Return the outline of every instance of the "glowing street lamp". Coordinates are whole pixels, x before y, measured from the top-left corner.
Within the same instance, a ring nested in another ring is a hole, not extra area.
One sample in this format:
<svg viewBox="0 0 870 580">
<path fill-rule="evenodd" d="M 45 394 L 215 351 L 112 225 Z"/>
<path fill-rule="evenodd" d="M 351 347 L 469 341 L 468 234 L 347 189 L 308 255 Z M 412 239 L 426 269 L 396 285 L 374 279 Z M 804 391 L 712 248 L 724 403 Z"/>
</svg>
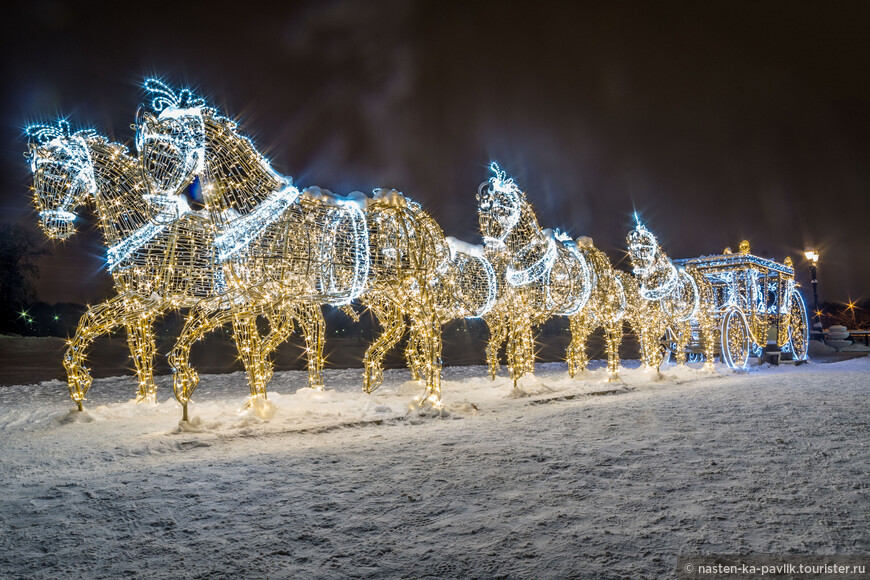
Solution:
<svg viewBox="0 0 870 580">
<path fill-rule="evenodd" d="M 818 303 L 817 284 L 817 263 L 820 257 L 819 252 L 809 247 L 804 253 L 806 258 L 810 263 L 811 281 L 813 289 L 814 305 L 814 313 L 820 330 L 822 329 L 821 314 Z"/>
</svg>

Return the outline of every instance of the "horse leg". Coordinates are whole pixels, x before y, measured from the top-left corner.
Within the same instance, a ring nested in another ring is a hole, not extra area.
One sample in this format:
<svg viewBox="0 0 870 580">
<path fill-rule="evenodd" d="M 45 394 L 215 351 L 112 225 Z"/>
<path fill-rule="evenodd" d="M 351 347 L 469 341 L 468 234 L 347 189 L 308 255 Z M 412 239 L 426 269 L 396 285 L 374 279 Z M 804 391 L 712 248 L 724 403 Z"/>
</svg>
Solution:
<svg viewBox="0 0 870 580">
<path fill-rule="evenodd" d="M 441 407 L 441 376 L 443 363 L 442 356 L 443 345 L 441 332 L 442 326 L 441 322 L 433 319 L 430 323 L 430 336 L 432 359 L 433 363 L 430 369 L 430 373 L 429 386 L 430 394 L 428 398 L 439 408 Z"/>
<path fill-rule="evenodd" d="M 416 333 L 410 332 L 404 355 L 405 355 L 406 365 L 413 381 L 420 381 L 423 375 L 422 373 L 424 366 L 419 363 L 422 358 L 421 345 L 419 345 L 416 337 Z"/>
<path fill-rule="evenodd" d="M 508 340 L 508 325 L 503 316 L 495 316 L 491 317 L 484 317 L 489 329 L 490 337 L 486 347 L 486 358 L 491 379 L 494 381 L 500 368 L 499 353 L 502 345 Z"/>
<path fill-rule="evenodd" d="M 662 338 L 669 339 L 669 327 L 663 314 L 659 308 L 652 307 L 648 309 L 646 314 L 649 318 L 643 319 L 638 323 L 638 327 L 642 329 L 639 333 L 641 338 L 641 346 L 645 359 L 645 363 L 649 369 L 655 369 L 657 373 L 660 373 L 661 366 L 664 362 L 664 354 Z"/>
<path fill-rule="evenodd" d="M 622 338 L 622 320 L 618 321 L 609 321 L 604 325 L 605 335 L 605 348 L 608 360 L 607 368 L 610 381 L 618 378 L 619 359 L 619 348 Z"/>
<path fill-rule="evenodd" d="M 382 361 L 386 354 L 401 338 L 405 331 L 405 325 L 404 316 L 398 308 L 392 305 L 384 305 L 372 303 L 368 305 L 369 308 L 381 324 L 384 330 L 378 338 L 368 348 L 364 356 L 364 391 L 369 394 L 383 382 L 383 372 Z"/>
<path fill-rule="evenodd" d="M 130 304 L 140 304 L 138 297 L 122 294 L 116 296 L 105 302 L 89 308 L 87 312 L 81 318 L 74 337 L 69 341 L 69 346 L 65 354 L 63 362 L 67 374 L 69 391 L 71 397 L 78 407 L 79 411 L 83 411 L 83 401 L 92 383 L 92 378 L 84 364 L 88 348 L 95 338 L 110 331 L 119 324 L 123 324 L 130 311 Z M 137 315 L 140 309 L 134 307 L 133 316 Z"/>
<path fill-rule="evenodd" d="M 265 386 L 270 374 L 266 369 L 267 366 L 263 358 L 262 340 L 256 322 L 256 314 L 250 313 L 232 315 L 233 336 L 239 356 L 245 368 L 251 395 L 249 403 L 257 398 L 266 398 L 266 391 Z"/>
<path fill-rule="evenodd" d="M 309 387 L 317 388 L 322 391 L 323 341 L 325 337 L 325 321 L 319 306 L 292 306 L 282 305 L 266 314 L 270 324 L 270 331 L 262 341 L 260 355 L 266 370 L 266 382 L 271 379 L 273 372 L 270 356 L 278 346 L 286 341 L 292 333 L 298 323 L 303 332 L 306 343 L 307 364 L 309 371 Z M 316 358 L 312 358 L 312 353 L 316 353 Z"/>
<path fill-rule="evenodd" d="M 263 314 L 269 322 L 270 329 L 268 333 L 260 342 L 258 357 L 262 364 L 263 372 L 263 385 L 268 384 L 274 373 L 274 368 L 271 361 L 271 355 L 279 345 L 286 341 L 295 328 L 295 323 L 294 319 L 295 307 L 280 307 L 282 308 L 272 309 Z"/>
<path fill-rule="evenodd" d="M 155 314 L 150 313 L 142 315 L 132 322 L 128 322 L 126 326 L 128 341 L 131 353 L 131 357 L 135 365 L 139 382 L 139 388 L 136 403 L 147 402 L 156 404 L 157 400 L 156 387 L 153 376 L 153 362 L 155 351 L 155 340 L 153 330 Z"/>
<path fill-rule="evenodd" d="M 412 334 L 418 335 L 411 340 L 417 340 L 422 347 L 424 356 L 426 388 L 420 401 L 421 406 L 427 405 L 437 409 L 441 409 L 441 387 L 442 351 L 441 322 L 431 315 L 424 315 L 412 320 Z"/>
<path fill-rule="evenodd" d="M 263 338 L 262 345 L 266 352 L 271 352 L 281 344 L 291 334 L 295 327 L 296 310 L 292 307 L 288 307 L 270 311 L 265 314 L 270 326 L 269 333 Z"/>
<path fill-rule="evenodd" d="M 699 323 L 701 327 L 701 335 L 705 356 L 705 369 L 711 371 L 715 368 L 713 360 L 714 360 L 716 343 L 715 338 L 715 321 L 709 310 L 705 309 L 699 314 Z"/>
<path fill-rule="evenodd" d="M 528 374 L 534 375 L 535 369 L 535 325 L 529 320 L 524 320 L 522 339 L 522 353 L 523 375 Z"/>
<path fill-rule="evenodd" d="M 676 356 L 678 365 L 685 365 L 687 358 L 686 348 L 689 340 L 690 331 L 688 322 L 681 322 L 674 325 L 677 341 L 677 351 Z"/>
<path fill-rule="evenodd" d="M 304 334 L 308 371 L 308 387 L 323 391 L 323 351 L 325 339 L 325 320 L 319 305 L 307 305 L 299 308 L 299 320 Z"/>
<path fill-rule="evenodd" d="M 519 343 L 518 320 L 510 320 L 509 325 L 505 351 L 509 376 L 512 380 L 514 389 L 517 389 L 517 383 L 520 376 L 520 372 L 521 366 L 519 362 L 521 354 L 517 351 L 520 347 Z"/>
<path fill-rule="evenodd" d="M 640 358 L 646 369 L 654 369 L 659 373 L 664 359 L 664 354 L 662 351 L 661 337 L 667 329 L 659 331 L 659 325 L 654 326 L 650 325 L 648 329 L 644 324 L 636 322 L 633 319 L 629 324 L 637 337 L 638 346 L 640 347 Z"/>
<path fill-rule="evenodd" d="M 516 390 L 518 381 L 530 370 L 534 372 L 534 342 L 531 321 L 527 313 L 522 313 L 512 318 L 509 323 L 510 327 L 508 334 L 507 353 L 509 372 Z"/>
<path fill-rule="evenodd" d="M 412 380 L 425 382 L 426 378 L 426 366 L 427 356 L 425 351 L 426 347 L 421 341 L 419 333 L 412 332 L 409 336 L 408 345 L 406 349 L 406 358 L 410 372 L 411 372 Z"/>
<path fill-rule="evenodd" d="M 190 350 L 195 342 L 202 338 L 205 334 L 232 319 L 234 315 L 230 310 L 220 310 L 221 298 L 214 298 L 200 301 L 187 318 L 181 333 L 167 358 L 173 371 L 173 388 L 176 398 L 182 406 L 183 412 L 182 421 L 188 421 L 188 403 L 198 383 L 198 375 L 189 363 Z"/>
<path fill-rule="evenodd" d="M 584 313 L 579 313 L 569 318 L 570 324 L 571 339 L 567 351 L 567 359 L 569 375 L 573 378 L 577 372 L 583 372 L 588 366 L 588 356 L 586 350 L 586 344 L 593 328 L 591 317 Z"/>
<path fill-rule="evenodd" d="M 658 335 L 664 335 L 666 331 L 658 332 L 655 330 L 651 331 L 646 332 L 642 331 L 638 332 L 642 353 L 643 360 L 647 368 L 656 370 L 656 372 L 660 372 L 660 368 L 664 360 L 663 347 L 661 343 L 662 338 Z"/>
</svg>

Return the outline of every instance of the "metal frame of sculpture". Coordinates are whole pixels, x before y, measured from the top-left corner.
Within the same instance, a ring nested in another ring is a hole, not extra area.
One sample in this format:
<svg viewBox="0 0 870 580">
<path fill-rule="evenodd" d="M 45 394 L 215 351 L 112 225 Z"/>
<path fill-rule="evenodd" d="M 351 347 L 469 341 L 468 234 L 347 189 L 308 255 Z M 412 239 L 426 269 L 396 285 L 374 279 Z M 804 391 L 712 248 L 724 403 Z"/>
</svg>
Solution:
<svg viewBox="0 0 870 580">
<path fill-rule="evenodd" d="M 237 127 L 187 90 L 177 92 L 158 80 L 146 80 L 152 111 L 137 111 L 136 159 L 122 146 L 88 131 L 71 132 L 67 122 L 27 127 L 34 199 L 44 233 L 59 240 L 73 234 L 77 206 L 93 201 L 107 246 L 107 262 L 118 295 L 86 311 L 64 357 L 70 394 L 80 410 L 92 381 L 84 360 L 93 338 L 124 325 L 139 382 L 137 400 L 157 400 L 153 376 L 154 320 L 170 308 L 189 308 L 183 329 L 168 357 L 174 371 L 173 388 L 187 421 L 188 406 L 199 379 L 189 362 L 191 347 L 211 331 L 229 322 L 247 374 L 252 398 L 264 397 L 272 373 L 271 354 L 299 325 L 305 338 L 310 387 L 321 388 L 325 329 L 321 305 L 339 306 L 353 316 L 352 301 L 367 307 L 384 328 L 364 356 L 363 389 L 370 393 L 382 383 L 384 355 L 408 332 L 406 359 L 413 377 L 426 385 L 419 405 L 441 407 L 441 330 L 444 323 L 460 317 L 483 317 L 491 329 L 486 358 L 493 378 L 499 369 L 499 350 L 504 346 L 512 383 L 534 370 L 534 328 L 553 316 L 569 316 L 572 339 L 566 357 L 571 377 L 587 368 L 586 340 L 597 326 L 604 329 L 608 376 L 617 377 L 623 324 L 627 322 L 638 336 L 645 366 L 658 369 L 672 354 L 680 365 L 690 356 L 703 355 L 709 367 L 717 350 L 731 368 L 741 368 L 767 344 L 769 327 L 776 325 L 775 344 L 798 360 L 806 360 L 808 333 L 806 307 L 795 287 L 793 267 L 752 256 L 745 241 L 738 253 L 672 261 L 638 218 L 627 240 L 633 275 L 617 270 L 588 237 L 574 240 L 557 231 L 542 229 L 523 191 L 493 163 L 493 176 L 479 188 L 477 198 L 482 247 L 449 238 L 423 207 L 394 189 L 375 189 L 372 196 L 356 192 L 344 197 L 314 186 L 299 190 L 291 178 L 280 175 Z M 256 323 L 260 315 L 270 320 L 269 332 L 263 337 Z"/>
</svg>

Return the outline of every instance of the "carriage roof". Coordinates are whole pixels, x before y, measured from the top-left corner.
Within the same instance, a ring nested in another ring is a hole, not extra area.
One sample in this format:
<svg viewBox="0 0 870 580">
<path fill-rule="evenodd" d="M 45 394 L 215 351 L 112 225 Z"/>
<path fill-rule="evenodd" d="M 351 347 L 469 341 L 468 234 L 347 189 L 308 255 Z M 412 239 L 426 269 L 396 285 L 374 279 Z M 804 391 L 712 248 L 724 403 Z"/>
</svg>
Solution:
<svg viewBox="0 0 870 580">
<path fill-rule="evenodd" d="M 794 278 L 794 268 L 770 259 L 763 258 L 750 254 L 737 254 L 709 255 L 686 259 L 674 260 L 675 264 L 694 267 L 703 274 L 708 272 L 712 273 L 716 272 L 755 269 L 766 275 L 780 274 Z"/>
</svg>

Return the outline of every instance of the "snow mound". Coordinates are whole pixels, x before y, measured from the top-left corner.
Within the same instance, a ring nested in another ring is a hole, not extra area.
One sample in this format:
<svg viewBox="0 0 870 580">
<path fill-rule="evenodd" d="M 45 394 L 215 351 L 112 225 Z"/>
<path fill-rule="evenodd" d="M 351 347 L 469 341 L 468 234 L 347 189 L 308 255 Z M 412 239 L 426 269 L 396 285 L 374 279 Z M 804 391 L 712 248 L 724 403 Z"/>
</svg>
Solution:
<svg viewBox="0 0 870 580">
<path fill-rule="evenodd" d="M 538 364 L 536 375 L 519 381 L 520 398 L 504 370 L 492 381 L 483 367 L 444 368 L 442 408 L 418 406 L 422 388 L 405 370 L 386 370 L 384 384 L 370 396 L 360 391 L 360 370 L 326 370 L 324 391 L 305 388 L 306 372 L 277 372 L 267 399 L 250 399 L 244 374 L 204 375 L 189 408 L 191 421 L 182 423 L 168 377 L 160 377 L 158 404 L 135 404 L 132 377 L 96 379 L 82 412 L 74 411 L 65 385 L 54 382 L 0 389 L 0 429 L 4 442 L 0 475 L 0 578 L 122 577 L 506 577 L 576 577 L 672 577 L 677 554 L 742 552 L 814 554 L 870 552 L 870 534 L 866 525 L 870 357 L 822 365 L 755 366 L 739 374 L 719 365 L 709 372 L 703 365 L 663 366 L 659 373 L 629 361 L 611 381 L 601 360 L 572 380 L 564 364 Z"/>
<path fill-rule="evenodd" d="M 808 354 L 810 357 L 833 353 L 836 352 L 836 349 L 823 343 L 823 342 L 816 340 L 810 340 L 808 343 Z"/>
</svg>

